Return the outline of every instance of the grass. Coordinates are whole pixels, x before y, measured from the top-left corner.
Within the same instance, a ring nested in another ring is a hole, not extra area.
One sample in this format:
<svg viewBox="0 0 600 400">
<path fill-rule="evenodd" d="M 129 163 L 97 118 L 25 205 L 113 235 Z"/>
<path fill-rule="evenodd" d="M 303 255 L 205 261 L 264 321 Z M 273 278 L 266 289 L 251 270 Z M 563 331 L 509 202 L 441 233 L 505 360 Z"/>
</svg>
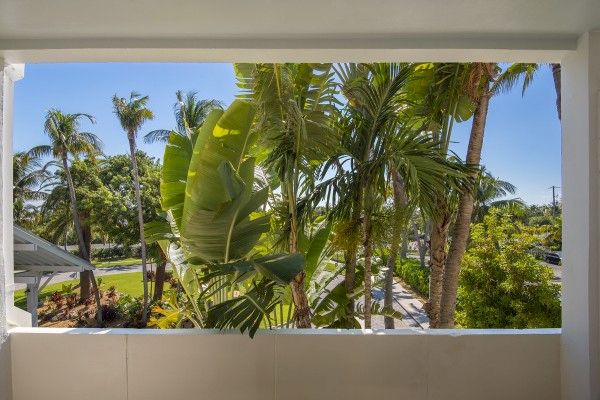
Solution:
<svg viewBox="0 0 600 400">
<path fill-rule="evenodd" d="M 114 285 L 118 292 L 136 297 L 143 295 L 142 275 L 141 271 L 134 273 L 128 273 L 109 275 L 97 278 L 102 279 L 101 284 L 101 289 L 105 290 Z M 64 285 L 68 285 L 70 284 L 74 286 L 79 284 L 79 280 L 68 280 L 70 281 L 61 282 L 47 285 L 39 295 L 40 304 L 53 293 L 57 291 L 60 292 Z M 26 310 L 26 297 L 25 290 L 21 290 L 15 291 L 15 305 L 21 309 Z M 165 289 L 169 288 L 168 283 L 165 283 Z M 80 290 L 75 289 L 75 293 Z"/>
<path fill-rule="evenodd" d="M 141 258 L 123 258 L 125 259 L 120 259 L 104 261 L 93 261 L 93 265 L 99 268 L 106 268 L 118 266 L 122 266 L 141 265 Z"/>
</svg>

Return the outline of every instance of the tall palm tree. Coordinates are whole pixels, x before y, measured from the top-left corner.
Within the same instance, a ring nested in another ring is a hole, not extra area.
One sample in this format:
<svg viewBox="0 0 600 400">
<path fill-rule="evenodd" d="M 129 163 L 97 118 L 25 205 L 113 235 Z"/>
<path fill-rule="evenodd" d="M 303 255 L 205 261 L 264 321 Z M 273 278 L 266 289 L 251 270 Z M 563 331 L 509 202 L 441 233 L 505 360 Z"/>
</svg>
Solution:
<svg viewBox="0 0 600 400">
<path fill-rule="evenodd" d="M 472 116 L 474 109 L 473 100 L 465 93 L 464 88 L 468 81 L 469 73 L 469 64 L 443 63 L 431 64 L 417 64 L 407 92 L 415 105 L 415 121 L 420 128 L 432 132 L 439 141 L 440 152 L 444 155 L 449 156 L 448 151 L 451 140 L 454 123 L 468 120 Z M 443 187 L 431 194 L 437 205 L 429 215 L 431 219 L 430 246 L 430 257 L 429 264 L 430 270 L 429 297 L 426 307 L 429 315 L 431 328 L 437 327 L 439 320 L 444 273 L 447 251 L 448 232 L 452 217 L 453 204 L 456 196 L 456 190 L 452 190 L 448 187 Z"/>
<path fill-rule="evenodd" d="M 472 63 L 470 67 L 469 84 L 465 89 L 471 96 L 476 104 L 466 156 L 466 165 L 473 167 L 472 174 L 475 181 L 479 172 L 485 128 L 491 97 L 501 92 L 510 90 L 523 76 L 523 93 L 531 82 L 536 67 L 535 64 L 514 64 L 502 71 L 499 65 L 494 63 Z M 454 327 L 454 314 L 456 307 L 456 302 L 460 265 L 467 246 L 475 200 L 474 191 L 474 186 L 470 186 L 461 193 L 449 251 L 444 270 L 444 276 L 441 303 L 439 327 L 450 328 Z"/>
<path fill-rule="evenodd" d="M 447 186 L 447 181 L 462 176 L 461 168 L 447 160 L 439 148 L 439 140 L 426 130 L 412 128 L 410 104 L 406 91 L 413 69 L 411 65 L 391 64 L 357 65 L 351 64 L 338 67 L 338 73 L 343 93 L 348 101 L 345 112 L 343 149 L 351 161 L 350 166 L 342 169 L 345 182 L 342 186 L 340 206 L 348 210 L 344 213 L 350 216 L 350 226 L 357 231 L 361 231 L 364 256 L 364 298 L 365 327 L 370 328 L 371 300 L 371 261 L 373 249 L 372 234 L 372 214 L 378 211 L 375 207 L 387 196 L 388 178 L 393 189 L 394 211 L 391 242 L 386 274 L 386 294 L 383 307 L 392 307 L 391 300 L 393 273 L 402 235 L 407 229 L 411 210 L 418 206 L 432 213 L 436 206 L 431 200 L 436 192 Z M 349 248 L 347 266 L 354 269 L 358 244 L 355 239 Z M 386 327 L 393 328 L 393 320 L 386 317 Z M 355 287 L 350 286 L 349 294 Z"/>
<path fill-rule="evenodd" d="M 70 202 L 71 212 L 78 242 L 80 256 L 89 261 L 91 256 L 85 245 L 84 233 L 82 229 L 80 215 L 74 185 L 69 166 L 69 156 L 79 157 L 80 155 L 93 156 L 100 153 L 102 144 L 99 138 L 93 133 L 80 131 L 81 120 L 87 120 L 92 123 L 96 122 L 91 115 L 83 113 L 67 114 L 57 109 L 51 109 L 47 113 L 44 125 L 44 131 L 51 141 L 51 145 L 43 145 L 32 148 L 29 153 L 38 157 L 51 156 L 60 162 L 65 175 Z M 80 295 L 83 300 L 91 295 L 91 285 L 95 284 L 91 270 L 80 273 Z"/>
<path fill-rule="evenodd" d="M 364 312 L 365 328 L 371 328 L 372 290 L 372 258 L 373 254 L 372 231 L 372 218 L 376 204 L 382 204 L 381 199 L 386 193 L 386 175 L 393 152 L 390 144 L 398 128 L 399 113 L 406 101 L 402 95 L 402 90 L 411 72 L 409 67 L 398 64 L 380 64 L 366 65 L 348 64 L 340 66 L 337 70 L 343 94 L 347 100 L 346 113 L 347 123 L 344 127 L 346 134 L 344 148 L 347 154 L 352 160 L 352 171 L 349 176 L 352 189 L 347 197 L 347 207 L 351 208 L 350 226 L 362 233 L 364 280 Z M 346 288 L 349 294 L 354 288 L 354 282 L 359 239 L 355 235 L 350 244 L 346 262 Z"/>
<path fill-rule="evenodd" d="M 135 196 L 138 213 L 138 217 L 142 263 L 143 283 L 143 301 L 142 322 L 144 325 L 147 321 L 148 303 L 148 281 L 146 260 L 147 256 L 146 251 L 146 245 L 144 235 L 144 221 L 140 190 L 139 173 L 136 156 L 137 152 L 136 139 L 138 133 L 141 127 L 147 120 L 151 120 L 154 116 L 151 110 L 147 109 L 148 96 L 143 96 L 135 92 L 131 92 L 128 100 L 114 95 L 112 99 L 114 111 L 118 118 L 122 127 L 126 133 L 128 138 L 134 183 Z"/>
<path fill-rule="evenodd" d="M 201 127 L 211 111 L 217 109 L 223 109 L 223 103 L 214 99 L 198 99 L 198 93 L 194 91 L 186 92 L 179 90 L 176 93 L 176 102 L 173 107 L 177 126 L 176 131 L 166 130 L 155 130 L 148 133 L 144 136 L 144 143 L 167 142 L 171 133 L 174 132 L 188 138 L 194 143 L 197 129 Z"/>
<path fill-rule="evenodd" d="M 235 66 L 238 84 L 242 90 L 240 97 L 253 102 L 257 109 L 254 131 L 260 133 L 262 143 L 269 153 L 263 155 L 265 167 L 280 179 L 282 196 L 286 211 L 283 241 L 290 253 L 299 253 L 299 239 L 303 230 L 303 217 L 299 212 L 299 199 L 306 195 L 314 185 L 315 165 L 327 159 L 330 153 L 337 145 L 336 136 L 331 125 L 331 115 L 335 114 L 335 85 L 330 64 L 239 64 Z M 295 307 L 294 320 L 298 328 L 311 328 L 311 315 L 305 288 L 305 273 L 301 272 L 291 283 L 292 296 Z"/>
</svg>

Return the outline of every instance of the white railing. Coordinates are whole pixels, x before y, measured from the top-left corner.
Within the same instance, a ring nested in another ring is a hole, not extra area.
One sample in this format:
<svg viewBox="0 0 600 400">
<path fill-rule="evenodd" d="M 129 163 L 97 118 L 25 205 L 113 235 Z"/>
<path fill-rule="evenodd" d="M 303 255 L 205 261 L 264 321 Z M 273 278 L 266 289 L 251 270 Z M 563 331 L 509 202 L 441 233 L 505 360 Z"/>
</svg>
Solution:
<svg viewBox="0 0 600 400">
<path fill-rule="evenodd" d="M 198 330 L 164 330 L 14 328 L 10 333 L 13 400 L 43 399 L 80 400 L 109 399 L 113 400 L 218 399 L 235 400 L 304 399 L 462 399 L 538 399 L 551 400 L 560 398 L 560 329 L 524 330 L 430 330 L 407 329 L 390 331 L 287 330 L 259 332 L 253 340 L 240 334 Z"/>
</svg>

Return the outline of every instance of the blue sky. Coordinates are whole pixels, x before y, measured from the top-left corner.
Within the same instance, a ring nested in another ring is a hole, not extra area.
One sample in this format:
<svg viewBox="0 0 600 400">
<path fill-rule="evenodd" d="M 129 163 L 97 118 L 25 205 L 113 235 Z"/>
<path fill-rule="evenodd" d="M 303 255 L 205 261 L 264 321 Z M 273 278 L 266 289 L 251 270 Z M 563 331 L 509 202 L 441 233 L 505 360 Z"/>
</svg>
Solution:
<svg viewBox="0 0 600 400">
<path fill-rule="evenodd" d="M 15 152 L 48 142 L 42 130 L 47 109 L 58 108 L 67 113 L 84 112 L 95 116 L 97 123 L 84 125 L 83 129 L 94 132 L 103 140 L 105 154 L 127 153 L 128 149 L 126 137 L 112 111 L 111 97 L 115 94 L 126 96 L 133 90 L 150 96 L 149 106 L 155 114 L 155 119 L 143 125 L 142 134 L 155 129 L 171 129 L 176 125 L 173 114 L 174 92 L 179 89 L 198 91 L 200 97 L 217 99 L 229 104 L 237 92 L 232 66 L 228 64 L 131 64 L 105 63 L 101 64 L 27 64 L 24 79 L 16 83 L 15 96 L 14 143 Z M 561 153 L 560 127 L 555 108 L 555 93 L 551 73 L 548 67 L 542 67 L 523 98 L 519 87 L 508 94 L 498 95 L 492 99 L 487 123 L 482 162 L 491 173 L 518 186 L 517 195 L 528 203 L 535 204 L 549 203 L 551 199 L 550 185 L 560 186 Z M 455 125 L 452 149 L 464 158 L 468 142 L 470 122 Z M 140 148 L 156 157 L 162 157 L 163 144 L 145 145 L 140 141 Z"/>
</svg>

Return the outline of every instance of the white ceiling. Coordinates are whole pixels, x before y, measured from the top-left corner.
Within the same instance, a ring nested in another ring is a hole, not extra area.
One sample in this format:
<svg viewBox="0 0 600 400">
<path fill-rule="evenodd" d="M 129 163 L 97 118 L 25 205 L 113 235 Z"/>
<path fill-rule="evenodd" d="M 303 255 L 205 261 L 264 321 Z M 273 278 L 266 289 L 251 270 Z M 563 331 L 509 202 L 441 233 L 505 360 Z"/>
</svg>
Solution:
<svg viewBox="0 0 600 400">
<path fill-rule="evenodd" d="M 237 38 L 249 36 L 267 38 L 312 37 L 332 37 L 374 35 L 457 34 L 530 34 L 577 35 L 594 28 L 600 28 L 600 1 L 595 0 L 346 0 L 71 0 L 0 0 L 0 39 L 90 38 Z"/>
<path fill-rule="evenodd" d="M 577 37 L 584 32 L 600 28 L 600 0 L 210 0 L 0 0 L 0 55 L 17 60 L 32 58 L 31 49 L 38 51 L 38 58 L 41 49 L 72 49 L 159 48 L 248 49 L 381 48 L 385 49 L 406 48 L 418 49 L 423 48 L 569 49 L 574 48 Z"/>
</svg>

